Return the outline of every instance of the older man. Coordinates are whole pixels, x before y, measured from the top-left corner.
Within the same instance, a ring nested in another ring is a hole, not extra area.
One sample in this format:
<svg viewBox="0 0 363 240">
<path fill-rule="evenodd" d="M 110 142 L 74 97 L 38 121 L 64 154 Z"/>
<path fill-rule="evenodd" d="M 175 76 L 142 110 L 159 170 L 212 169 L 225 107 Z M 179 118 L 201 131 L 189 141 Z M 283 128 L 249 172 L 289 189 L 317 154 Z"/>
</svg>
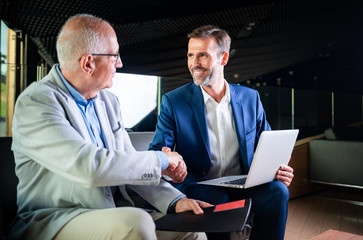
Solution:
<svg viewBox="0 0 363 240">
<path fill-rule="evenodd" d="M 178 212 L 192 209 L 197 215 L 203 212 L 201 208 L 211 206 L 206 203 L 186 198 L 183 194 L 161 179 L 162 174 L 169 176 L 176 182 L 182 182 L 187 174 L 184 162 L 180 155 L 169 150 L 137 152 L 132 146 L 127 133 L 124 128 L 118 101 L 114 95 L 104 89 L 112 86 L 112 78 L 117 68 L 122 68 L 116 34 L 110 24 L 103 20 L 89 15 L 78 15 L 69 19 L 62 28 L 57 39 L 57 51 L 60 64 L 54 66 L 46 77 L 40 81 L 29 86 L 19 97 L 16 104 L 13 126 L 13 149 L 16 163 L 16 173 L 19 179 L 18 192 L 18 217 L 11 231 L 10 238 L 19 239 L 161 239 L 183 238 L 188 239 L 205 239 L 205 233 L 186 233 L 155 231 L 155 225 L 152 217 L 156 218 L 156 214 L 151 215 L 143 210 L 136 208 L 125 190 L 126 183 L 164 214 L 169 210 Z M 122 207 L 116 208 L 111 189 L 116 185 L 122 193 Z"/>
</svg>

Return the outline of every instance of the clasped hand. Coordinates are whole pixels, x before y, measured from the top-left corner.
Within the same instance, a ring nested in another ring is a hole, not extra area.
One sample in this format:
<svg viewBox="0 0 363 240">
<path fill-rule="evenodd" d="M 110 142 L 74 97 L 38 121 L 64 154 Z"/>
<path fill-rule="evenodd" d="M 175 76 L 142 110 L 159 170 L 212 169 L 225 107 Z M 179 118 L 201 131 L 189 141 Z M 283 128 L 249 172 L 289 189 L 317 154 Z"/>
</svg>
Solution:
<svg viewBox="0 0 363 240">
<path fill-rule="evenodd" d="M 169 163 L 168 167 L 161 173 L 171 178 L 173 182 L 178 183 L 183 182 L 187 174 L 187 168 L 185 163 L 181 155 L 180 155 L 176 152 L 172 152 L 170 148 L 166 147 L 163 147 L 162 150 L 166 155 L 168 157 Z"/>
</svg>

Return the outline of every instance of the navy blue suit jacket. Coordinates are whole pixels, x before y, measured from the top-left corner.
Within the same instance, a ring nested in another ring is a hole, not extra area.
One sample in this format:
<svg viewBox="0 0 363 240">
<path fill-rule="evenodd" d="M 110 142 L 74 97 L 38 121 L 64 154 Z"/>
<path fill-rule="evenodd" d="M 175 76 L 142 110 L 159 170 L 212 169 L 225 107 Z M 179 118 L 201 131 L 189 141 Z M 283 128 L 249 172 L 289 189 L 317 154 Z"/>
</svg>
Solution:
<svg viewBox="0 0 363 240">
<path fill-rule="evenodd" d="M 187 166 L 188 174 L 184 182 L 179 184 L 172 183 L 177 188 L 181 190 L 190 183 L 198 181 L 207 174 L 211 166 L 210 150 L 204 102 L 201 88 L 192 82 L 163 95 L 160 115 L 159 115 L 154 138 L 149 147 L 150 150 L 159 150 L 165 146 L 169 147 L 179 153 L 183 158 Z M 232 110 L 240 149 L 242 174 L 246 174 L 250 167 L 254 151 L 260 135 L 262 131 L 271 129 L 266 119 L 265 112 L 261 103 L 259 95 L 257 91 L 243 86 L 229 84 L 230 90 Z"/>
</svg>

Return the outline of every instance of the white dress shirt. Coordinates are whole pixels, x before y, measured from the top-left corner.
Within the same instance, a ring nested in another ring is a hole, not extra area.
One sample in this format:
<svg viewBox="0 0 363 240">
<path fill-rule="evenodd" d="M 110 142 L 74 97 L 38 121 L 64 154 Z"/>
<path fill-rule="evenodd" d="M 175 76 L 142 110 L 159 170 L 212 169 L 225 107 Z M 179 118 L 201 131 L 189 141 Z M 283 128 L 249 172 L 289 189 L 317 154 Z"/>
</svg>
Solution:
<svg viewBox="0 0 363 240">
<path fill-rule="evenodd" d="M 230 93 L 229 86 L 225 80 L 226 91 L 224 96 L 218 104 L 201 86 L 204 99 L 208 131 L 211 156 L 211 168 L 205 178 L 207 179 L 230 175 L 241 174 L 239 148 L 232 111 L 230 100 Z"/>
</svg>

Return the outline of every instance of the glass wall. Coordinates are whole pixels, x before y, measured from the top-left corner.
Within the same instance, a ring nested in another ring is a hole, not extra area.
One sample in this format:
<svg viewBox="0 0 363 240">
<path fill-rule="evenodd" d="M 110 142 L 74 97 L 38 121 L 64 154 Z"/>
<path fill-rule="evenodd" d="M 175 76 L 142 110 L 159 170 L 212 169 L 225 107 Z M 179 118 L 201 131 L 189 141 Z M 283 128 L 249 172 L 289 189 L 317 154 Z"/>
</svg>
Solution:
<svg viewBox="0 0 363 240">
<path fill-rule="evenodd" d="M 362 95 L 355 94 L 339 93 L 334 93 L 333 95 L 334 111 L 334 123 L 333 121 L 334 126 L 343 126 L 354 123 L 361 122 L 362 120 Z"/>
<path fill-rule="evenodd" d="M 294 127 L 300 130 L 300 137 L 302 138 L 311 136 L 325 132 L 324 130 L 332 126 L 332 110 L 331 93 L 329 92 L 318 91 L 304 90 L 294 89 Z"/>
<path fill-rule="evenodd" d="M 359 94 L 347 93 L 339 93 L 320 91 L 307 90 L 276 87 L 260 87 L 248 86 L 256 89 L 260 94 L 263 105 L 265 109 L 268 121 L 273 129 L 289 129 L 294 128 L 300 130 L 299 139 L 323 133 L 325 129 L 337 126 L 343 126 L 363 122 L 363 96 Z"/>
</svg>

